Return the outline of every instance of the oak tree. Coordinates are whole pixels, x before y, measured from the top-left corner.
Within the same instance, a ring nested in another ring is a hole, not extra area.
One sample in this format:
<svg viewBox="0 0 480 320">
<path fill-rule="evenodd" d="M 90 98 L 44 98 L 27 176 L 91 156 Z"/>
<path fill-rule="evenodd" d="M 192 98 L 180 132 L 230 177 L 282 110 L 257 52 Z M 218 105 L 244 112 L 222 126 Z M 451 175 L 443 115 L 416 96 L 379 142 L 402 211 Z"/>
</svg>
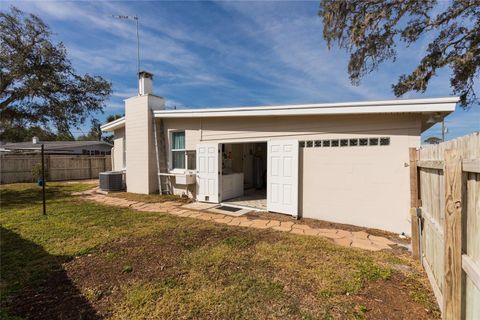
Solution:
<svg viewBox="0 0 480 320">
<path fill-rule="evenodd" d="M 89 118 L 99 112 L 103 112 L 104 104 L 111 92 L 111 83 L 99 76 L 77 74 L 67 56 L 67 52 L 63 44 L 52 42 L 50 29 L 38 16 L 27 14 L 12 6 L 8 12 L 0 12 L 0 123 L 3 128 L 13 128 L 35 126 L 43 126 L 48 130 L 53 127 L 57 134 L 73 138 L 71 132 L 71 128 L 77 128 Z M 0 133 L 5 136 L 5 131 Z"/>
<path fill-rule="evenodd" d="M 430 81 L 441 68 L 451 68 L 450 83 L 453 93 L 459 95 L 463 108 L 478 102 L 475 92 L 475 81 L 478 81 L 480 70 L 480 0 L 460 0 L 450 1 L 442 11 L 437 0 L 321 0 L 319 14 L 323 21 L 323 36 L 329 47 L 335 44 L 351 53 L 347 71 L 353 84 L 357 84 L 363 76 L 377 69 L 382 62 L 397 58 L 397 46 L 401 41 L 408 46 L 421 39 L 429 40 L 425 54 L 410 73 L 401 75 L 396 84 L 392 84 L 394 95 L 400 96 L 410 91 L 425 92 Z"/>
</svg>

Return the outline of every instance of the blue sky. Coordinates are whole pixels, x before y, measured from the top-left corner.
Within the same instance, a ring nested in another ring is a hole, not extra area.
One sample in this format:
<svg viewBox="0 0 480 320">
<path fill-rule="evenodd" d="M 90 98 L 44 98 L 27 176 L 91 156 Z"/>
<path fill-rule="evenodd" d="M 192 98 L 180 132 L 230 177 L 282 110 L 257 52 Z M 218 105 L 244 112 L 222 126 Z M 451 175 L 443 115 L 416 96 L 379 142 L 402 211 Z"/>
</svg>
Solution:
<svg viewBox="0 0 480 320">
<path fill-rule="evenodd" d="M 7 10 L 12 4 L 25 11 L 39 16 L 52 28 L 55 40 L 64 42 L 74 66 L 78 72 L 100 75 L 113 83 L 113 95 L 107 103 L 105 114 L 97 116 L 103 121 L 108 114 L 123 113 L 123 100 L 137 93 L 136 60 L 136 38 L 134 21 L 114 20 L 110 15 L 138 15 L 140 20 L 141 68 L 154 73 L 154 93 L 167 98 L 167 107 L 212 107 L 376 100 L 395 98 L 390 87 L 401 74 L 412 70 L 424 51 L 429 38 L 423 39 L 409 48 L 398 45 L 399 55 L 395 63 L 384 63 L 378 71 L 368 75 L 358 87 L 351 84 L 347 73 L 348 55 L 338 48 L 328 49 L 322 38 L 322 21 L 317 15 L 318 1 L 302 2 L 233 1 L 229 2 L 133 2 L 121 1 L 115 2 L 99 1 L 93 2 L 1 1 L 1 11 Z M 477 104 L 468 111 L 458 110 L 447 118 L 446 125 L 449 129 L 448 139 L 480 130 L 480 108 Z M 432 80 L 427 92 L 423 94 L 415 93 L 408 94 L 403 98 L 447 96 L 451 94 L 449 86 L 449 70 L 444 70 Z M 436 124 L 422 136 L 440 135 L 440 127 Z M 74 134 L 88 130 L 89 123 Z M 476 87 L 480 94 L 479 80 Z"/>
</svg>

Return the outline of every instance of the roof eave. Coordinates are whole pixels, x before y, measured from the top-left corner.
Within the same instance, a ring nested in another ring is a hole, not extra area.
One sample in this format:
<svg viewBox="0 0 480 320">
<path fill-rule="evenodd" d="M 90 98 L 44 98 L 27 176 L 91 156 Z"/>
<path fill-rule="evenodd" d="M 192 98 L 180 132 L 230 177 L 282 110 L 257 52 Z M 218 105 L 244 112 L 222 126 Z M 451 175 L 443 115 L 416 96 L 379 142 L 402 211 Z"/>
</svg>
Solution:
<svg viewBox="0 0 480 320">
<path fill-rule="evenodd" d="M 450 113 L 454 111 L 459 98 L 444 98 L 434 100 L 426 99 L 421 101 L 417 100 L 411 100 L 410 103 L 399 103 L 381 104 L 375 103 L 369 104 L 341 105 L 333 104 L 289 106 L 245 108 L 217 109 L 181 110 L 162 110 L 154 112 L 155 117 L 164 118 L 202 118 L 215 117 L 268 116 L 288 116 L 311 115 L 330 115 L 363 114 L 413 113 L 433 113 L 437 112 L 444 113 Z"/>
<path fill-rule="evenodd" d="M 125 124 L 125 117 L 122 117 L 115 120 L 105 124 L 100 127 L 102 132 L 110 132 L 120 128 L 124 126 Z"/>
</svg>

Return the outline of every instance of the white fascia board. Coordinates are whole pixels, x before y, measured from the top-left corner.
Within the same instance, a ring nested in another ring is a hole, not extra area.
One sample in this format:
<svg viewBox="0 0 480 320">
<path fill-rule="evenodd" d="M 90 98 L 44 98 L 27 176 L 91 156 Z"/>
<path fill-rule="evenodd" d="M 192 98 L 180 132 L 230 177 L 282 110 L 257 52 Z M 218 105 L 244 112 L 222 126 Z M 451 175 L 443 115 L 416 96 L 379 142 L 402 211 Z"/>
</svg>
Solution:
<svg viewBox="0 0 480 320">
<path fill-rule="evenodd" d="M 459 99 L 458 97 L 448 97 L 446 98 L 420 99 L 394 100 L 361 102 L 315 104 L 256 107 L 224 108 L 192 109 L 188 110 L 160 110 L 154 112 L 155 117 L 168 118 L 194 118 L 217 117 L 266 116 L 307 115 L 365 114 L 384 113 L 430 113 L 434 112 L 449 113 L 453 112 Z"/>
<path fill-rule="evenodd" d="M 110 132 L 122 127 L 125 125 L 125 117 L 122 117 L 120 118 L 105 124 L 100 127 L 102 132 Z"/>
</svg>

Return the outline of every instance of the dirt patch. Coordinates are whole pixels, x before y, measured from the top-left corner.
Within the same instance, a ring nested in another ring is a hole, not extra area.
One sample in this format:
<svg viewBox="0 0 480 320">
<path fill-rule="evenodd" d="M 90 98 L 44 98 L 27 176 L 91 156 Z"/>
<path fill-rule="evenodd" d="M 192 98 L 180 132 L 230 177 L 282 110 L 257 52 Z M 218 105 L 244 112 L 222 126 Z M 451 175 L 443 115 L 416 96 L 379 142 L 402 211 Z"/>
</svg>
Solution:
<svg viewBox="0 0 480 320">
<path fill-rule="evenodd" d="M 381 320 L 386 319 L 436 319 L 440 317 L 438 310 L 434 306 L 430 308 L 420 304 L 412 303 L 412 299 L 414 299 L 414 294 L 407 278 L 399 272 L 395 272 L 390 279 L 385 281 L 379 280 L 366 283 L 360 293 L 353 297 L 356 304 L 357 313 L 364 315 L 368 319 L 377 319 Z"/>
<path fill-rule="evenodd" d="M 353 232 L 364 231 L 371 235 L 384 237 L 388 239 L 397 243 L 406 245 L 410 243 L 410 238 L 401 239 L 399 235 L 394 233 L 378 229 L 368 228 L 353 225 L 337 223 L 321 220 L 312 219 L 308 218 L 301 218 L 297 220 L 288 215 L 266 212 L 257 212 L 253 211 L 248 213 L 244 216 L 254 219 L 268 219 L 282 221 L 295 221 L 299 223 L 307 225 L 313 228 L 332 229 L 339 229 Z"/>
<path fill-rule="evenodd" d="M 97 319 L 107 317 L 119 317 L 128 318 L 134 315 L 150 315 L 154 318 L 184 317 L 203 318 L 212 311 L 211 319 L 229 318 L 238 313 L 240 318 L 264 317 L 288 319 L 327 317 L 339 319 L 365 316 L 369 319 L 425 319 L 438 317 L 435 313 L 411 298 L 409 281 L 414 281 L 395 270 L 390 280 L 366 280 L 360 292 L 348 294 L 335 283 L 335 273 L 343 272 L 336 259 L 349 269 L 352 263 L 344 261 L 342 257 L 355 261 L 360 258 L 355 251 L 348 251 L 322 241 L 305 237 L 299 242 L 293 236 L 266 230 L 261 231 L 214 225 L 206 225 L 198 220 L 186 229 L 167 229 L 155 235 L 139 238 L 122 238 L 99 247 L 92 253 L 77 257 L 62 265 L 64 270 L 53 273 L 49 278 L 25 289 L 9 302 L 8 309 L 13 314 L 33 319 Z M 304 253 L 289 249 L 291 245 L 308 250 Z M 297 272 L 300 261 L 309 266 Z M 372 266 L 363 271 L 369 274 L 377 267 Z M 315 273 L 327 268 L 332 270 L 326 273 Z M 357 281 L 355 274 L 349 271 L 353 281 Z M 309 269 L 310 275 L 304 273 Z"/>
</svg>

